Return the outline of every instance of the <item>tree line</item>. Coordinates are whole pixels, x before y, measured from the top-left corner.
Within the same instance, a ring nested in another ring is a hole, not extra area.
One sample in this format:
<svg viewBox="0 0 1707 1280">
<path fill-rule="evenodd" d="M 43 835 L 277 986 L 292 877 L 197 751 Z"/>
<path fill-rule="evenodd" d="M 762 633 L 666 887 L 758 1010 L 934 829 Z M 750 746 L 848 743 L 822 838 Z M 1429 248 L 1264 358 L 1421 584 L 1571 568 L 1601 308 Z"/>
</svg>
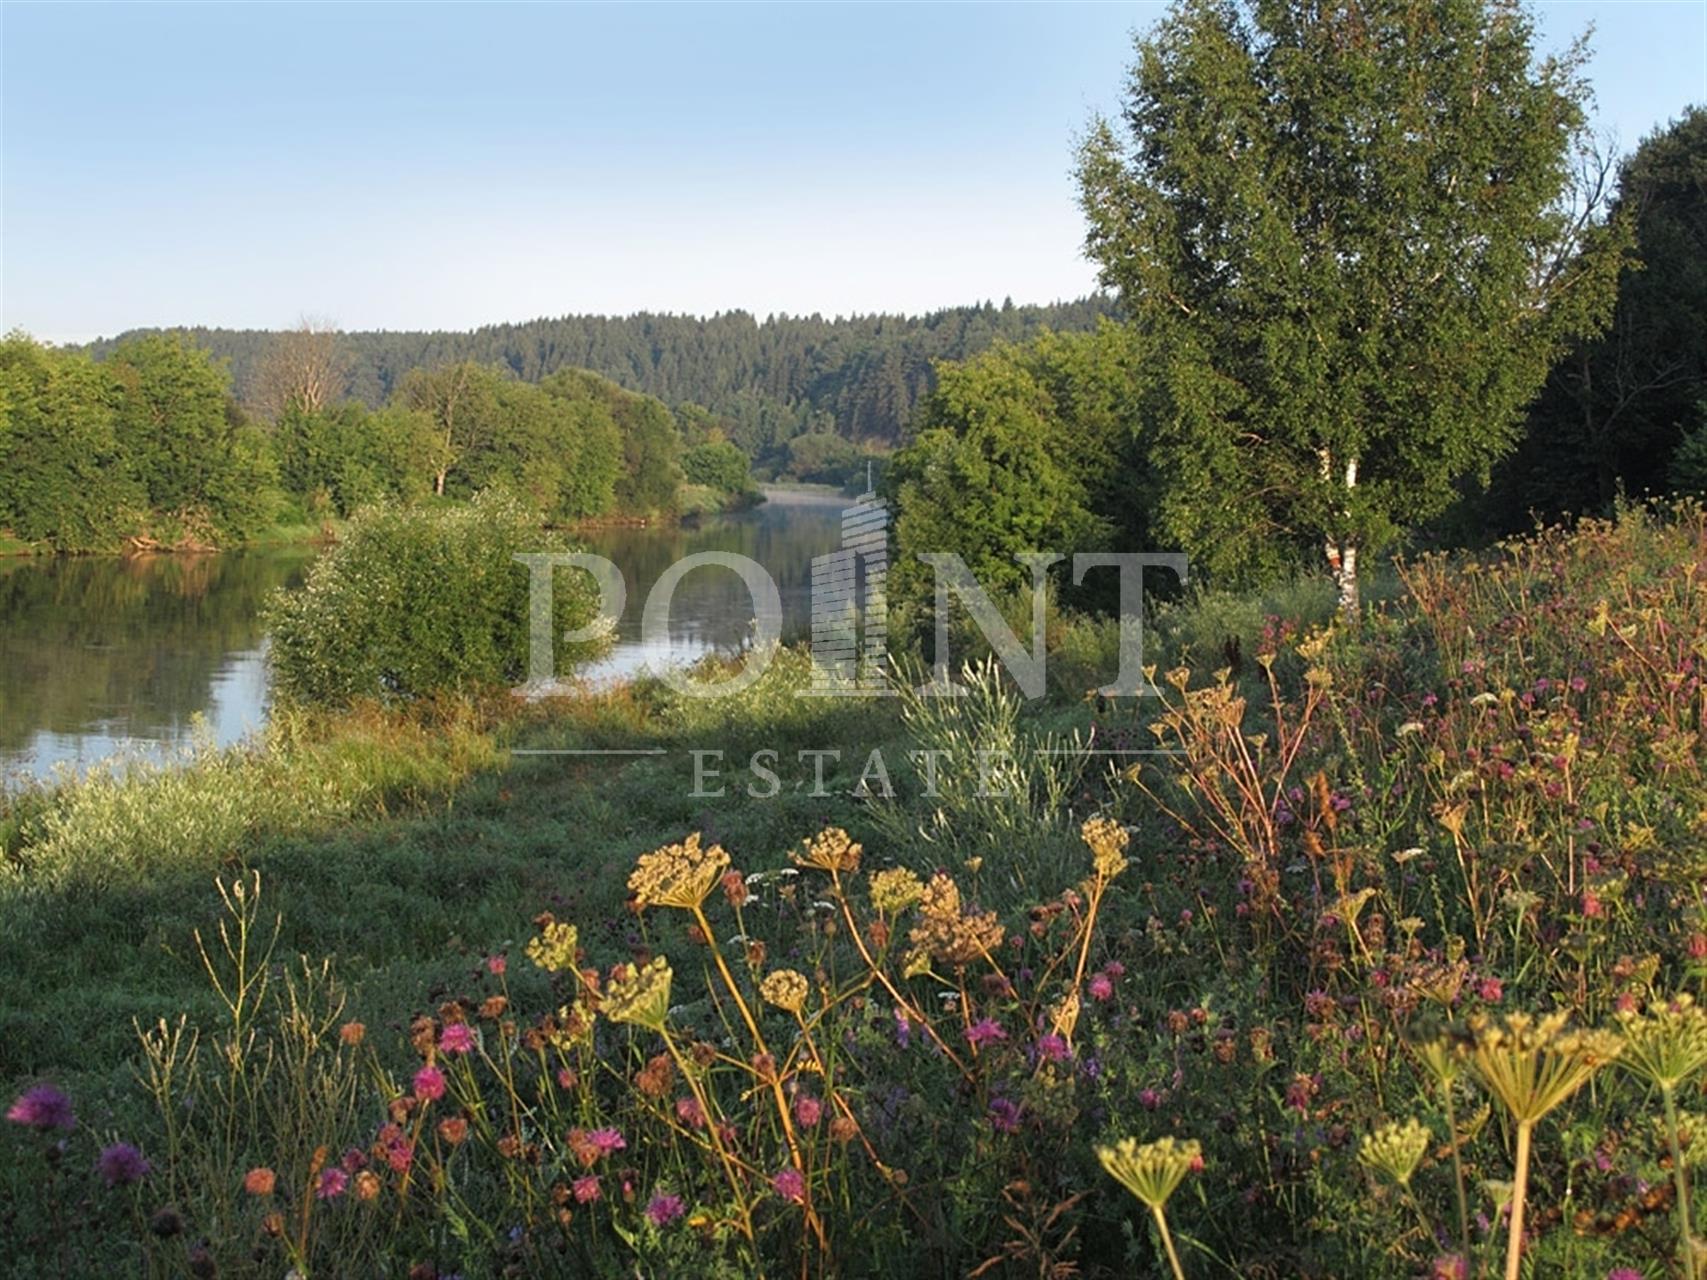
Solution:
<svg viewBox="0 0 1707 1280">
<path fill-rule="evenodd" d="M 1046 306 L 982 305 L 951 308 L 916 317 L 885 314 L 834 318 L 778 315 L 761 320 L 742 310 L 705 317 L 643 313 L 625 317 L 573 316 L 483 327 L 469 332 L 349 332 L 336 335 L 345 358 L 331 395 L 376 407 L 390 402 L 416 370 L 464 362 L 503 367 L 523 382 L 540 382 L 562 369 L 588 369 L 630 390 L 660 399 L 674 409 L 695 405 L 717 420 L 726 437 L 763 468 L 789 470 L 788 444 L 801 435 L 819 438 L 808 450 L 830 451 L 832 438 L 857 446 L 891 447 L 905 436 L 920 400 L 934 387 L 934 362 L 971 356 L 1001 341 L 1021 341 L 1047 329 L 1086 330 L 1112 309 L 1108 299 L 1096 297 Z M 259 405 L 277 397 L 270 361 L 280 335 L 268 330 L 189 329 L 192 339 L 229 363 L 238 400 Z M 92 343 L 90 353 L 100 356 L 134 335 Z"/>
<path fill-rule="evenodd" d="M 83 351 L 50 347 L 17 332 L 0 341 L 0 529 L 21 542 L 66 551 L 107 551 L 122 546 L 220 547 L 253 539 L 271 527 L 323 520 L 380 500 L 465 499 L 482 490 L 504 488 L 530 504 L 550 524 L 617 515 L 656 515 L 674 510 L 686 465 L 699 483 L 734 494 L 749 487 L 745 455 L 727 445 L 715 420 L 694 420 L 691 443 L 666 405 L 583 369 L 562 368 L 536 385 L 519 380 L 507 367 L 465 360 L 410 370 L 379 408 L 346 396 L 345 350 L 332 334 L 308 326 L 277 336 L 257 367 L 258 398 L 247 407 L 236 397 L 227 363 L 186 333 L 146 333 L 102 349 L 100 360 Z"/>
<path fill-rule="evenodd" d="M 1707 488 L 1707 111 L 1695 106 L 1617 166 L 1599 157 L 1586 128 L 1585 45 L 1539 59 L 1531 14 L 1505 0 L 1456 0 L 1428 7 L 1395 0 L 1323 8 L 1218 0 L 1180 0 L 1137 44 L 1121 118 L 1095 124 L 1077 158 L 1088 249 L 1122 314 L 1094 331 L 1005 344 L 943 371 L 886 475 L 903 550 L 962 550 L 982 580 L 1029 587 L 1020 551 L 1183 548 L 1199 581 L 1249 587 L 1314 564 L 1334 572 L 1348 614 L 1358 603 L 1359 560 L 1406 544 L 1485 541 L 1544 518 L 1607 512 L 1619 498 Z M 892 587 L 902 602 L 927 598 L 902 557 Z"/>
</svg>

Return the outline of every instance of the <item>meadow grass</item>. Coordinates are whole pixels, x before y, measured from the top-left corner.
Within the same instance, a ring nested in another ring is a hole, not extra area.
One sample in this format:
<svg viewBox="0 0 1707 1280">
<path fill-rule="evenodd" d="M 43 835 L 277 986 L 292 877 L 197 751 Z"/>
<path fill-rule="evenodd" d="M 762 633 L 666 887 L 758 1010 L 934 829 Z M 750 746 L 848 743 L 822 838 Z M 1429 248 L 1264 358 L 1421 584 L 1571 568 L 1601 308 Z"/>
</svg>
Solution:
<svg viewBox="0 0 1707 1280">
<path fill-rule="evenodd" d="M 1686 1274 L 1707 1023 L 1691 1001 L 1707 963 L 1707 787 L 1702 780 L 1707 522 L 1684 508 L 1520 540 L 1475 560 L 1401 563 L 1357 629 L 1334 626 L 1325 585 L 1301 580 L 1257 602 L 1210 594 L 1159 610 L 1151 633 L 1164 697 L 1139 709 L 1084 696 L 1113 669 L 1117 633 L 1107 622 L 1055 619 L 1053 697 L 1030 707 L 974 665 L 959 700 L 800 698 L 807 656 L 786 650 L 738 697 L 696 700 L 649 679 L 571 699 L 280 717 L 263 751 L 204 752 L 178 767 L 17 796 L 0 822 L 0 1076 L 16 1089 L 48 1079 L 73 1096 L 84 1126 L 45 1164 L 58 1131 L 0 1130 L 0 1230 L 34 1250 L 39 1274 L 177 1273 L 206 1264 L 225 1274 L 452 1274 L 1040 1274 L 1337 1275 Z M 928 796 L 902 763 L 911 749 L 998 746 L 1027 758 L 1024 784 L 994 798 L 955 782 Z M 231 969 L 214 940 L 253 875 L 268 994 L 236 1016 L 208 980 Z M 110 1194 L 86 1171 L 95 1146 L 121 1137 L 162 1167 Z M 1043 748 L 1073 742 L 1173 750 L 1056 771 Z M 740 876 L 701 882 L 698 915 L 658 887 L 727 856 Z M 892 766 L 896 798 L 854 794 L 874 749 Z M 720 751 L 721 795 L 694 794 L 693 751 Z M 753 797 L 755 751 L 782 776 L 774 797 Z M 667 1000 L 647 1004 L 648 964 L 669 968 Z M 280 1191 L 244 1192 L 251 1166 L 276 1170 Z M 662 753 L 603 757 L 521 754 L 596 748 Z M 146 1221 L 168 1206 L 184 1226 L 163 1236 Z M 796 754 L 829 748 L 822 784 Z M 728 1140 L 692 1119 L 719 1115 Z"/>
</svg>

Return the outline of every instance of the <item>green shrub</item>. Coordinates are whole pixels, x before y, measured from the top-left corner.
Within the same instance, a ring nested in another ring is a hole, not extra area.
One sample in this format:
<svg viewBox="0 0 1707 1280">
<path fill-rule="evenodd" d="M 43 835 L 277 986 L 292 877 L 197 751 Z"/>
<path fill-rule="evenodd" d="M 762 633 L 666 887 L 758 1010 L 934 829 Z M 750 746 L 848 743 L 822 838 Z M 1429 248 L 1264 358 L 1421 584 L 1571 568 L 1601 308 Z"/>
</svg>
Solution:
<svg viewBox="0 0 1707 1280">
<path fill-rule="evenodd" d="M 511 496 L 489 491 L 467 505 L 407 509 L 379 505 L 353 519 L 345 538 L 316 562 L 302 588 L 274 596 L 267 609 L 276 694 L 285 701 L 342 706 L 361 698 L 410 699 L 441 692 L 476 692 L 519 683 L 528 668 L 530 571 L 512 558 L 518 554 L 563 550 L 564 543 L 541 530 L 536 515 Z M 553 635 L 588 625 L 598 600 L 586 574 L 559 574 L 554 595 Z M 567 649 L 559 644 L 558 661 L 586 656 L 590 648 Z"/>
<path fill-rule="evenodd" d="M 737 446 L 727 441 L 716 441 L 699 444 L 685 452 L 681 464 L 686 481 L 711 487 L 725 493 L 741 492 L 750 486 L 748 458 Z"/>
</svg>

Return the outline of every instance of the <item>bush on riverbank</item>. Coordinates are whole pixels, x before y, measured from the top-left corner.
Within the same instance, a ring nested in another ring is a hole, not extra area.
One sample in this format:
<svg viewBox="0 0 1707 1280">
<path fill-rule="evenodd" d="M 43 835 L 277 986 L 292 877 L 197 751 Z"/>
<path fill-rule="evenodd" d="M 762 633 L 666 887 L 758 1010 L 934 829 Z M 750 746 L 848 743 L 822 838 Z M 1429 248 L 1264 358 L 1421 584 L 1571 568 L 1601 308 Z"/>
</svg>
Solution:
<svg viewBox="0 0 1707 1280">
<path fill-rule="evenodd" d="M 1023 711 L 1020 732 L 1078 725 L 1099 751 L 1170 750 L 1089 769 L 1053 800 L 1031 788 L 990 812 L 898 780 L 892 803 L 849 795 L 873 741 L 888 756 L 1000 738 L 1008 716 L 995 698 L 956 699 L 934 720 L 787 696 L 805 668 L 789 659 L 738 699 L 751 726 L 726 724 L 719 706 L 640 686 L 559 710 L 535 707 L 517 731 L 538 744 L 676 748 L 609 769 L 557 761 L 490 776 L 459 834 L 402 828 L 435 862 L 464 855 L 532 905 L 507 924 L 492 917 L 488 873 L 429 894 L 398 874 L 368 943 L 299 944 L 315 917 L 284 909 L 290 950 L 343 951 L 344 988 L 319 969 L 253 962 L 273 991 L 244 1015 L 255 1039 L 203 1000 L 201 1049 L 168 1027 L 148 1035 L 159 1117 L 132 1108 L 71 1137 L 60 1180 L 91 1203 L 68 1233 L 47 1208 L 56 1191 L 27 1126 L 7 1126 L 24 1239 L 77 1260 L 59 1273 L 183 1269 L 205 1254 L 222 1274 L 310 1274 L 779 1274 L 840 1268 L 843 1274 L 1155 1274 L 1169 1268 L 1158 1217 L 1099 1168 L 1095 1150 L 1125 1137 L 1176 1144 L 1112 1153 L 1110 1172 L 1159 1203 L 1186 1275 L 1499 1275 L 1514 1236 L 1532 1273 L 1600 1280 L 1619 1266 L 1668 1275 L 1691 1222 L 1707 1028 L 1693 1003 L 1707 959 L 1707 792 L 1699 743 L 1707 707 L 1707 518 L 1691 508 L 1530 538 L 1470 565 L 1431 559 L 1403 569 L 1405 591 L 1352 632 L 1236 615 L 1242 651 L 1219 675 L 1173 670 L 1147 716 L 1053 705 Z M 734 770 L 696 799 L 673 757 L 713 744 L 729 750 L 843 746 L 821 790 L 795 785 L 757 801 Z M 112 1139 L 135 1142 L 155 1170 L 108 1193 L 86 1169 Z M 363 978 L 360 948 L 391 949 L 419 938 L 416 985 Z M 245 900 L 259 949 L 294 873 L 286 862 Z M 1162 650 L 1211 648 L 1207 617 L 1162 616 Z M 218 901 L 202 889 L 193 919 L 228 991 Z M 166 1237 L 121 1226 L 130 1204 L 140 1218 L 169 1206 L 179 1227 Z M 201 967 L 186 925 L 176 965 L 187 982 Z M 1558 1086 L 1531 1097 L 1512 1083 L 1539 1070 Z M 531 872 L 505 840 L 537 844 Z M 831 824 L 865 844 L 856 861 Z M 1569 1026 L 1520 1021 L 1552 1010 Z"/>
<path fill-rule="evenodd" d="M 275 693 L 286 702 L 339 706 L 364 698 L 403 701 L 442 693 L 480 694 L 521 683 L 527 673 L 530 631 L 530 572 L 514 555 L 566 550 L 563 540 L 540 530 L 538 515 L 514 497 L 490 490 L 465 505 L 406 508 L 386 505 L 367 509 L 352 520 L 342 538 L 314 563 L 302 588 L 275 596 L 267 610 Z M 570 662 L 596 651 L 596 645 L 561 643 L 565 630 L 585 628 L 597 614 L 597 593 L 588 574 L 556 574 L 550 625 L 558 660 Z"/>
</svg>

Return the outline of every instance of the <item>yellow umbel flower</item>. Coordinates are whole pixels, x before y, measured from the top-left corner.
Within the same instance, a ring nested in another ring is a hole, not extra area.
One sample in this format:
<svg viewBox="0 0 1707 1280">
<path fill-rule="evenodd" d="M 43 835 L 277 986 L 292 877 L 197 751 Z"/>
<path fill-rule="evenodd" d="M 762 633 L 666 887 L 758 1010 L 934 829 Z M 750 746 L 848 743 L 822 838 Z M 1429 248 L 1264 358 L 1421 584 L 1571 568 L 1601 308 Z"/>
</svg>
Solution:
<svg viewBox="0 0 1707 1280">
<path fill-rule="evenodd" d="M 862 853 L 862 845 L 852 841 L 847 832 L 840 828 L 828 828 L 817 836 L 805 841 L 802 849 L 791 854 L 792 860 L 798 865 L 836 873 L 852 873 L 857 871 Z"/>
<path fill-rule="evenodd" d="M 917 874 L 906 868 L 892 868 L 878 872 L 869 879 L 869 894 L 873 907 L 882 914 L 892 915 L 919 901 L 924 894 L 924 884 Z"/>
<path fill-rule="evenodd" d="M 1363 1137 L 1358 1154 L 1359 1163 L 1384 1175 L 1400 1186 L 1407 1186 L 1426 1150 L 1431 1136 L 1428 1130 L 1414 1118 L 1401 1122 L 1391 1122 Z"/>
<path fill-rule="evenodd" d="M 662 906 L 692 911 L 700 907 L 731 861 L 720 845 L 702 847 L 700 834 L 695 832 L 680 844 L 668 845 L 640 857 L 627 883 L 639 907 Z"/>
<path fill-rule="evenodd" d="M 809 991 L 808 981 L 802 974 L 789 968 L 771 972 L 760 984 L 760 995 L 768 1002 L 790 1013 L 798 1015 L 804 1007 Z"/>
<path fill-rule="evenodd" d="M 937 873 L 925 887 L 920 906 L 920 922 L 910 932 L 910 939 L 916 948 L 927 952 L 939 961 L 961 967 L 994 952 L 1003 939 L 1003 929 L 995 913 L 962 913 L 959 888 L 947 874 Z"/>
<path fill-rule="evenodd" d="M 1539 1019 L 1516 1012 L 1497 1022 L 1483 1015 L 1470 1020 L 1471 1041 L 1465 1052 L 1472 1070 L 1519 1124 L 1533 1124 L 1571 1096 L 1601 1067 L 1618 1056 L 1624 1045 L 1617 1035 L 1603 1031 L 1568 1031 L 1566 1013 L 1554 1013 Z"/>
<path fill-rule="evenodd" d="M 638 1025 L 661 1031 L 667 1018 L 673 972 L 663 957 L 655 957 L 644 967 L 630 970 L 625 976 L 610 982 L 601 1009 L 611 1021 Z"/>
<path fill-rule="evenodd" d="M 1196 1140 L 1178 1142 L 1170 1136 L 1141 1146 L 1135 1138 L 1122 1139 L 1113 1146 L 1100 1146 L 1095 1150 L 1103 1168 L 1134 1196 L 1154 1211 L 1160 1211 L 1187 1173 L 1201 1165 L 1201 1146 Z"/>
<path fill-rule="evenodd" d="M 578 951 L 578 933 L 575 925 L 546 920 L 543 924 L 541 935 L 529 940 L 525 948 L 527 956 L 542 970 L 554 973 L 573 969 Z"/>
<path fill-rule="evenodd" d="M 1085 822 L 1081 828 L 1081 837 L 1092 853 L 1094 873 L 1102 880 L 1112 880 L 1126 868 L 1128 863 L 1125 853 L 1130 841 L 1129 833 L 1117 823 L 1107 817 L 1096 817 Z"/>
<path fill-rule="evenodd" d="M 1664 1089 L 1672 1090 L 1707 1066 L 1707 1015 L 1688 994 L 1680 994 L 1664 1004 L 1655 1003 L 1646 1014 L 1627 1011 L 1618 1015 L 1625 1046 L 1619 1065 Z"/>
</svg>

